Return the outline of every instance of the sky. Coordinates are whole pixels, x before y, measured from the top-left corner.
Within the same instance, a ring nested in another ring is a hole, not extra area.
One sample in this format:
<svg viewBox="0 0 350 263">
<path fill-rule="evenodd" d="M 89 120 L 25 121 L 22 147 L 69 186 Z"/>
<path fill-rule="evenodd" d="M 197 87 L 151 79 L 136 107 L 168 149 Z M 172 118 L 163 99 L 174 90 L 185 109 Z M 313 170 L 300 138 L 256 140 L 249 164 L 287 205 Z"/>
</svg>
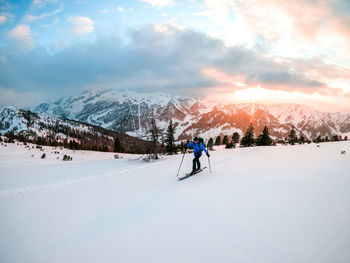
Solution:
<svg viewBox="0 0 350 263">
<path fill-rule="evenodd" d="M 0 0 L 0 106 L 33 107 L 45 101 L 76 94 L 87 89 L 98 89 L 121 88 L 144 92 L 161 91 L 189 97 L 206 97 L 213 100 L 237 103 L 243 102 L 270 103 L 303 103 L 323 111 L 350 111 L 350 0 L 140 0 L 68 0 Z"/>
</svg>

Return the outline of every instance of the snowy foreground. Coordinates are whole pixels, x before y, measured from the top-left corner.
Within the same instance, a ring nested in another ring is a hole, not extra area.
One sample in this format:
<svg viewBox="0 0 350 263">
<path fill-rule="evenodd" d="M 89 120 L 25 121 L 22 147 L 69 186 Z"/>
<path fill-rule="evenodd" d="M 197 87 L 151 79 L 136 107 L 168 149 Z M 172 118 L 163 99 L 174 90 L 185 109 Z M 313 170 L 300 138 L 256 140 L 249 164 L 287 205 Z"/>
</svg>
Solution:
<svg viewBox="0 0 350 263">
<path fill-rule="evenodd" d="M 265 147 L 213 151 L 211 157 L 213 173 L 206 171 L 183 181 L 177 181 L 176 174 L 182 155 L 168 157 L 152 164 L 136 160 L 137 156 L 125 155 L 123 159 L 115 160 L 112 153 L 76 152 L 64 150 L 73 157 L 73 161 L 65 162 L 58 160 L 51 147 L 45 147 L 46 159 L 40 159 L 42 152 L 36 149 L 29 150 L 16 144 L 0 145 L 0 262 L 143 262 L 161 263 L 166 262 L 269 262 L 294 262 L 350 262 L 350 142 L 334 142 L 317 145 Z M 190 169 L 192 156 L 186 154 L 182 174 Z M 204 155 L 201 159 L 202 164 L 207 165 L 207 159 Z M 348 153 L 339 154 L 343 149 Z"/>
</svg>

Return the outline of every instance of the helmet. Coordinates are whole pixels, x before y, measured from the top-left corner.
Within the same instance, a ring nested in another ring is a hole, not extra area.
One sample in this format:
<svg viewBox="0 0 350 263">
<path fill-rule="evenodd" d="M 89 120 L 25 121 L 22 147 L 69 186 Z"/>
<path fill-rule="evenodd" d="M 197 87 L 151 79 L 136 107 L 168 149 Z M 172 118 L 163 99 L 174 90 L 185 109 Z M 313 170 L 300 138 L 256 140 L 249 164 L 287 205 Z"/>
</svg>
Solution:
<svg viewBox="0 0 350 263">
<path fill-rule="evenodd" d="M 199 141 L 199 138 L 198 137 L 194 137 L 193 140 L 194 141 Z"/>
</svg>

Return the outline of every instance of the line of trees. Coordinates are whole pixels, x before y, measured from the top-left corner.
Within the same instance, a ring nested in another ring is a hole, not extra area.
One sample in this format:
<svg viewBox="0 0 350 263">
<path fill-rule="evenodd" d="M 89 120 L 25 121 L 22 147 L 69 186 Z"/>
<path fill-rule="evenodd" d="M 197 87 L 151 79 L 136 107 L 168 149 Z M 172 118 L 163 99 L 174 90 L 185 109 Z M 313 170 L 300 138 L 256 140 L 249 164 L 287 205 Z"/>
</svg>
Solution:
<svg viewBox="0 0 350 263">
<path fill-rule="evenodd" d="M 113 151 L 114 139 L 104 135 L 93 132 L 92 133 L 79 131 L 79 130 L 68 127 L 66 128 L 69 129 L 69 137 L 62 138 L 62 134 L 60 136 L 53 132 L 48 134 L 44 137 L 45 136 L 37 136 L 36 134 L 28 133 L 24 132 L 16 133 L 12 130 L 7 132 L 3 135 L 7 138 L 7 143 L 12 143 L 16 140 L 26 143 L 33 143 L 39 145 L 56 147 L 60 146 L 66 148 L 74 150 L 90 150 L 107 152 L 109 151 Z M 122 146 L 119 147 L 122 149 Z"/>
<path fill-rule="evenodd" d="M 294 126 L 292 127 L 288 136 L 285 140 L 281 140 L 275 141 L 271 138 L 269 130 L 267 126 L 265 126 L 260 134 L 256 138 L 254 132 L 254 128 L 252 124 L 250 124 L 242 138 L 238 132 L 234 132 L 230 138 L 228 135 L 218 136 L 215 139 L 211 138 L 207 141 L 207 145 L 208 149 L 212 149 L 214 145 L 225 145 L 226 148 L 235 148 L 239 142 L 241 147 L 260 146 L 267 146 L 274 145 L 277 143 L 288 143 L 292 145 L 296 144 L 311 143 L 311 141 L 307 140 L 302 135 L 298 137 Z M 189 141 L 176 144 L 175 133 L 176 129 L 171 119 L 165 132 L 156 125 L 156 122 L 153 118 L 149 132 L 149 138 L 152 142 L 152 148 L 148 151 L 153 154 L 156 159 L 158 158 L 158 153 L 162 153 L 170 155 L 178 153 L 180 151 L 184 151 L 185 146 Z M 323 139 L 319 136 L 313 141 L 316 142 L 327 141 L 327 139 Z M 336 135 L 332 137 L 332 141 L 341 140 L 341 137 Z M 158 142 L 161 137 L 161 143 Z M 347 140 L 347 137 L 343 138 Z"/>
<path fill-rule="evenodd" d="M 75 150 L 86 150 L 105 151 L 124 152 L 126 151 L 119 138 L 103 134 L 99 132 L 90 130 L 88 131 L 82 131 L 60 123 L 50 124 L 40 123 L 40 126 L 51 131 L 44 137 L 31 133 L 25 132 L 14 133 L 15 131 L 8 131 L 3 135 L 7 138 L 6 142 L 14 142 L 15 139 L 24 142 L 28 142 L 55 147 L 60 146 Z M 302 134 L 298 137 L 294 125 L 290 131 L 287 138 L 275 141 L 270 136 L 269 130 L 266 125 L 261 133 L 255 138 L 254 128 L 251 123 L 242 138 L 238 132 L 234 132 L 230 137 L 226 135 L 222 137 L 218 136 L 214 139 L 210 137 L 207 143 L 207 148 L 212 149 L 214 145 L 225 145 L 226 148 L 235 148 L 239 142 L 241 147 L 260 146 L 266 146 L 273 145 L 277 143 L 290 144 L 292 145 L 297 144 L 311 143 L 311 140 L 306 140 Z M 154 117 L 148 130 L 148 140 L 149 140 L 147 153 L 152 155 L 151 159 L 159 159 L 158 153 L 161 153 L 170 155 L 178 153 L 180 151 L 184 151 L 187 142 L 176 143 L 175 136 L 176 127 L 170 119 L 166 132 L 158 126 Z M 336 135 L 330 137 L 326 136 L 322 137 L 319 135 L 312 141 L 316 143 L 334 141 L 347 140 L 347 136 L 343 137 Z M 61 139 L 57 134 L 64 134 L 67 138 Z M 0 141 L 3 139 L 0 136 Z"/>
<path fill-rule="evenodd" d="M 289 144 L 293 145 L 297 144 L 301 144 L 315 142 L 315 143 L 324 142 L 335 141 L 348 140 L 347 135 L 343 138 L 338 135 L 334 135 L 331 137 L 326 136 L 324 137 L 318 136 L 314 139 L 312 141 L 307 139 L 302 135 L 298 136 L 295 128 L 293 125 L 290 131 L 287 138 L 281 139 L 276 141 L 271 138 L 268 127 L 264 125 L 264 128 L 260 134 L 255 138 L 254 128 L 252 124 L 250 124 L 245 133 L 243 137 L 240 140 L 240 134 L 236 132 L 231 136 L 231 140 L 230 141 L 229 136 L 225 135 L 223 137 L 217 136 L 214 143 L 213 138 L 209 138 L 208 143 L 208 148 L 211 149 L 215 145 L 225 145 L 226 148 L 235 148 L 238 142 L 241 147 L 260 146 L 264 146 L 275 145 L 276 143 Z"/>
<path fill-rule="evenodd" d="M 160 153 L 171 155 L 175 154 L 180 151 L 183 151 L 185 147 L 185 143 L 181 141 L 181 144 L 176 145 L 175 134 L 176 129 L 171 119 L 169 123 L 166 132 L 158 126 L 154 118 L 152 118 L 150 127 L 147 132 L 148 138 L 151 142 L 151 146 L 148 151 L 151 159 L 158 159 Z"/>
</svg>

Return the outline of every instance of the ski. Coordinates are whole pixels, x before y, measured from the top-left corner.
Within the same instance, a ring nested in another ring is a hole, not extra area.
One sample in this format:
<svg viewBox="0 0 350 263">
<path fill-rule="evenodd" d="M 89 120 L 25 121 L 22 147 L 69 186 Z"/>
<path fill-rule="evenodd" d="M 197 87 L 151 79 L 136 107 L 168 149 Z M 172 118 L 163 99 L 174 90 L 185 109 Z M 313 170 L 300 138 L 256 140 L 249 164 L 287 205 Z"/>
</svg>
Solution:
<svg viewBox="0 0 350 263">
<path fill-rule="evenodd" d="M 193 174 L 188 173 L 184 175 L 186 176 L 179 178 L 178 179 L 179 181 L 183 180 L 197 174 L 201 172 L 208 167 L 206 167 L 206 166 L 202 168 Z"/>
</svg>

